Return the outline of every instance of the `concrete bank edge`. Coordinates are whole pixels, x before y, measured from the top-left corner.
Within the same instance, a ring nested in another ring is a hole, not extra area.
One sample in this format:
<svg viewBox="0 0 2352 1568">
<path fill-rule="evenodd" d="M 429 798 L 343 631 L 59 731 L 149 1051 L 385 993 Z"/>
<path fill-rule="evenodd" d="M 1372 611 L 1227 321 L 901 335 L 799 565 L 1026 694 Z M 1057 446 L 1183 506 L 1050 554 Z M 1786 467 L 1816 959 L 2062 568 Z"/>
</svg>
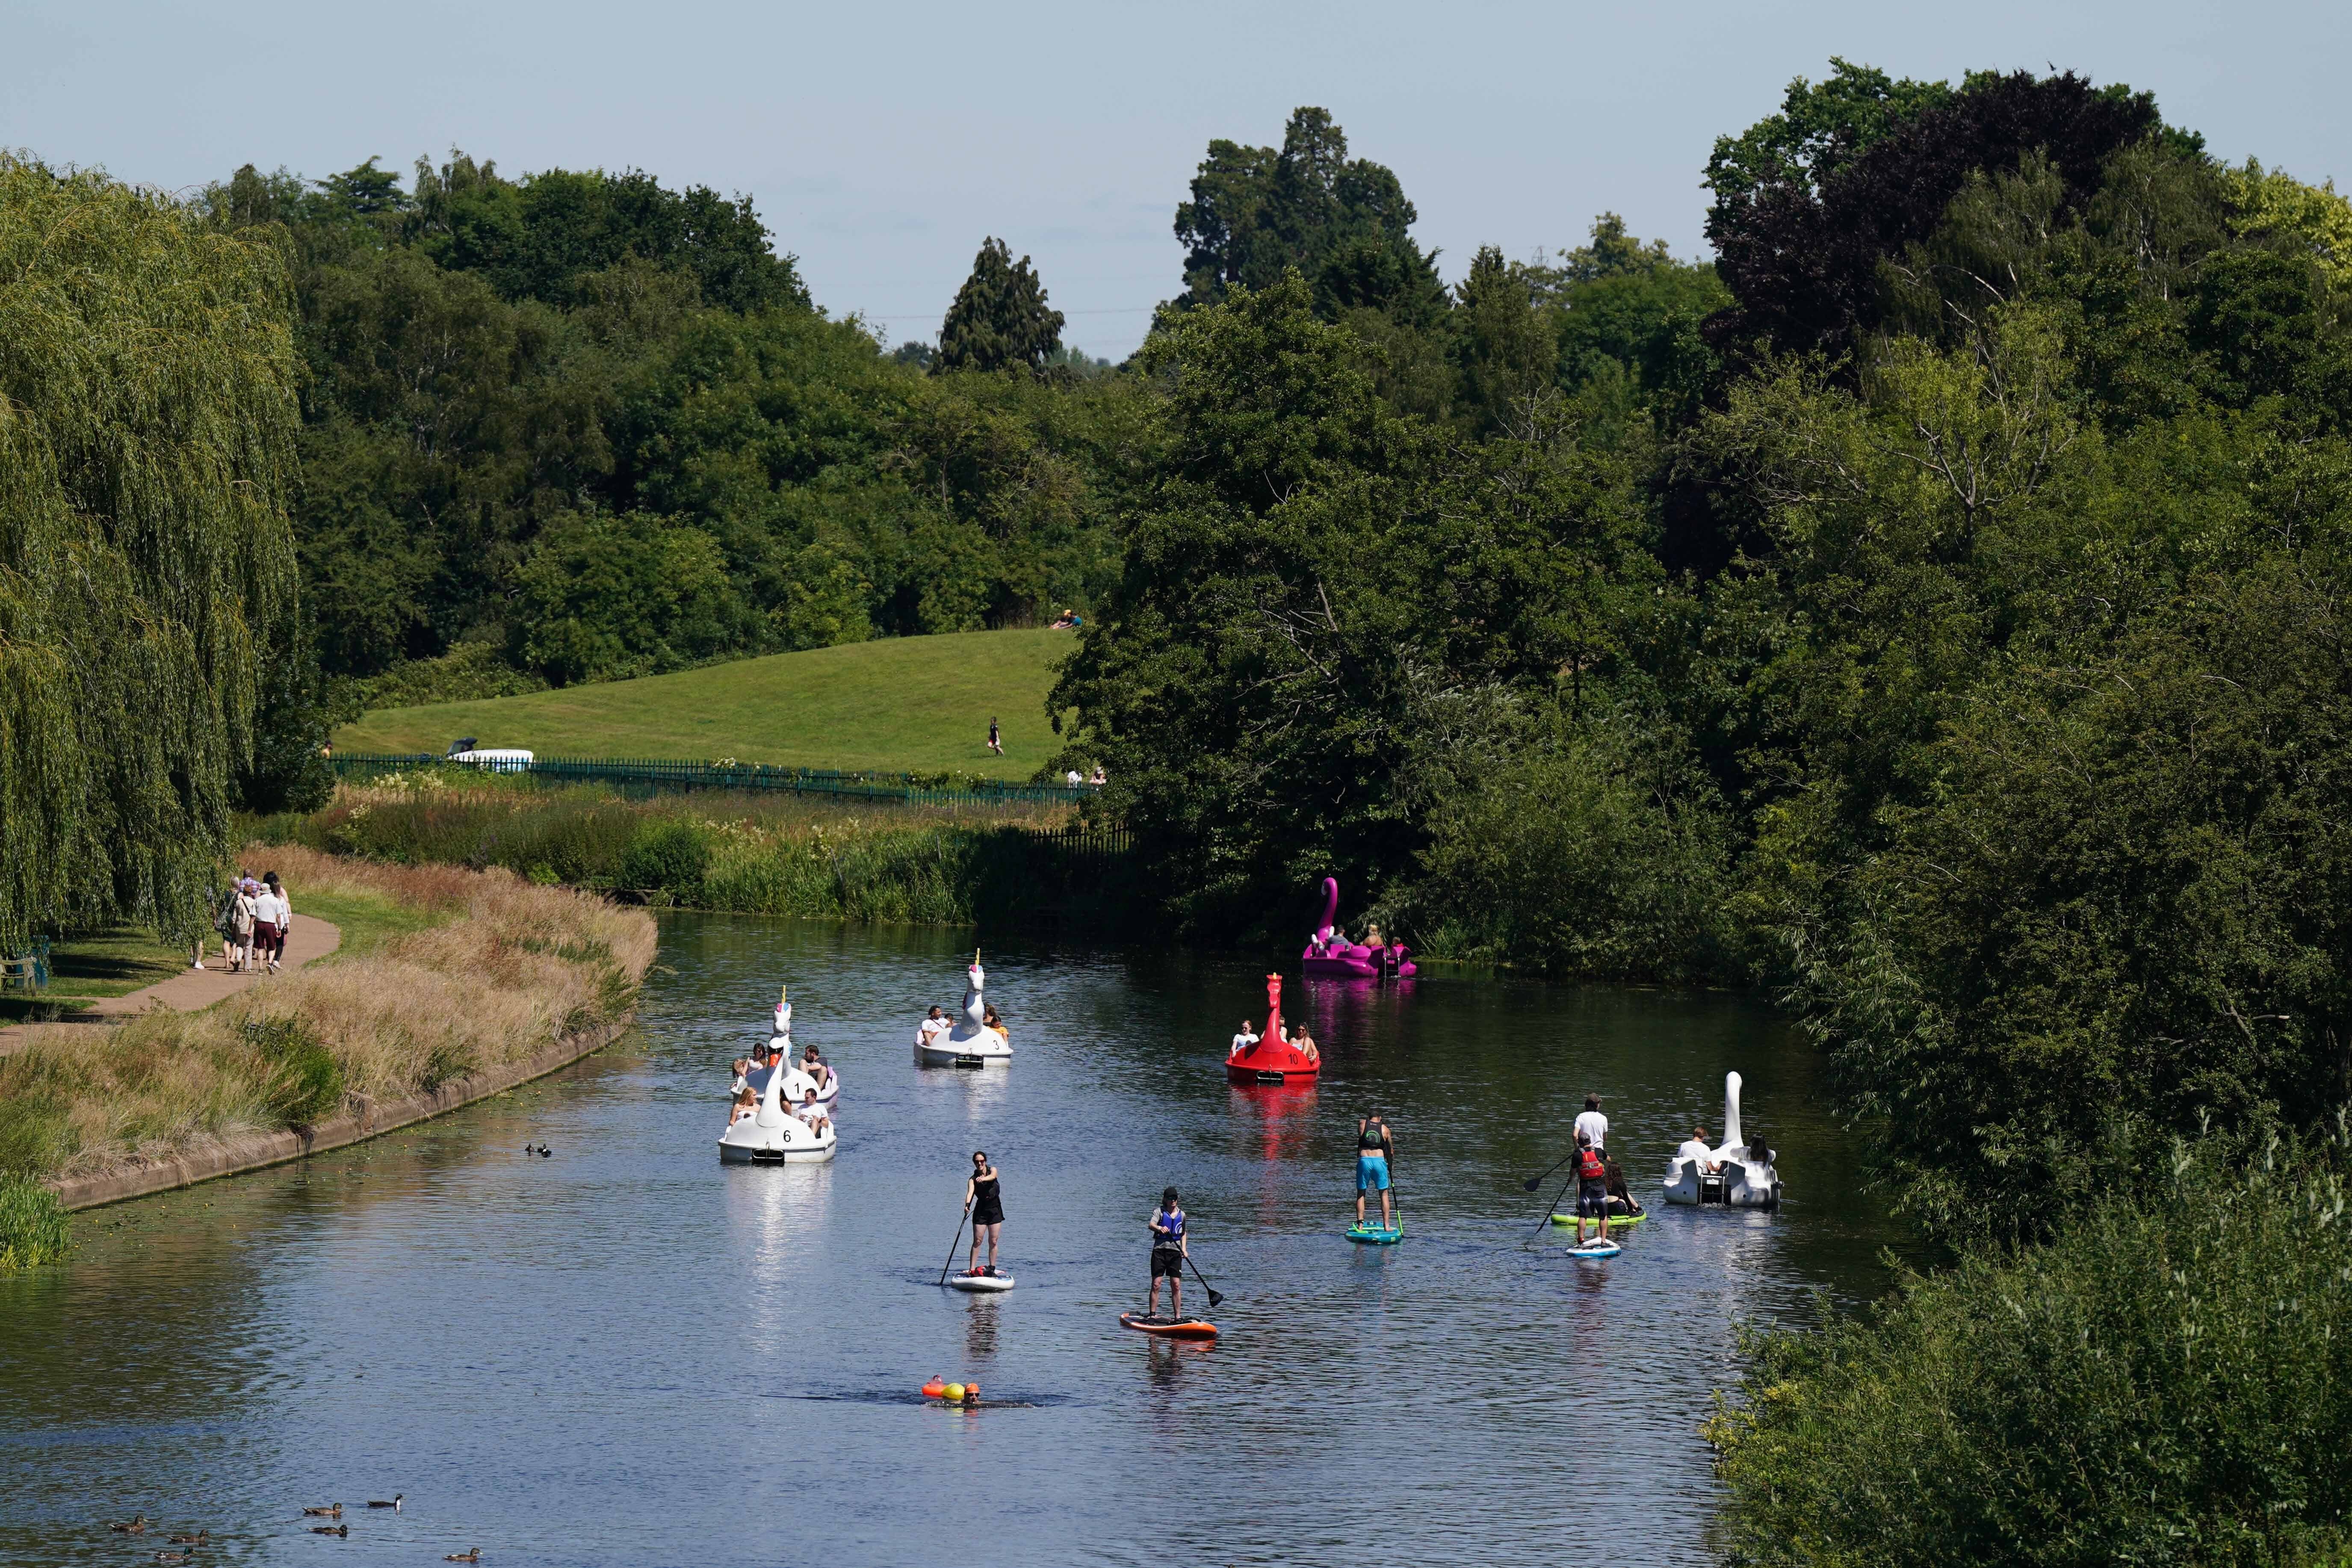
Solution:
<svg viewBox="0 0 2352 1568">
<path fill-rule="evenodd" d="M 433 1091 L 385 1103 L 359 1096 L 357 1109 L 302 1131 L 244 1133 L 206 1151 L 87 1176 L 51 1181 L 66 1210 L 82 1210 L 191 1186 L 208 1180 L 251 1172 L 354 1144 L 469 1105 L 567 1067 L 611 1043 L 635 1021 L 633 1012 L 604 1025 L 559 1038 L 551 1047 L 526 1059 L 454 1079 Z"/>
</svg>

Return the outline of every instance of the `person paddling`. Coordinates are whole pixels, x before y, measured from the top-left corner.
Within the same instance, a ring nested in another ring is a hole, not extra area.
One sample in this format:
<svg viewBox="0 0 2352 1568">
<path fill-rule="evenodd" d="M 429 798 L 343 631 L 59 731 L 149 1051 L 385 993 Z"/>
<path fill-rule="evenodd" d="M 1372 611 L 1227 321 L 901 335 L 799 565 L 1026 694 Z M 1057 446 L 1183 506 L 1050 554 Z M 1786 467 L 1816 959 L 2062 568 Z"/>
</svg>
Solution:
<svg viewBox="0 0 2352 1568">
<path fill-rule="evenodd" d="M 1391 1163 L 1394 1145 L 1392 1133 L 1375 1107 L 1360 1120 L 1356 1184 L 1357 1225 L 1360 1226 L 1365 1223 L 1368 1188 L 1377 1188 L 1380 1194 L 1383 1229 L 1393 1229 Z"/>
<path fill-rule="evenodd" d="M 995 1276 L 999 1237 L 1003 1217 L 999 1184 L 1000 1173 L 991 1164 L 984 1150 L 972 1154 L 973 1172 L 968 1184 L 966 1202 L 971 1212 L 972 1237 L 969 1274 Z M 979 1258 L 983 1235 L 987 1245 L 988 1260 L 985 1271 L 980 1267 Z"/>
<path fill-rule="evenodd" d="M 1606 1160 L 1587 1132 L 1580 1131 L 1577 1136 L 1577 1152 L 1575 1162 L 1579 1193 L 1577 1209 L 1579 1247 L 1587 1243 L 1585 1222 L 1588 1216 L 1597 1216 L 1600 1222 L 1600 1239 L 1606 1243 L 1609 1234 L 1609 1207 Z"/>
<path fill-rule="evenodd" d="M 1178 1190 L 1171 1186 L 1164 1189 L 1160 1207 L 1148 1221 L 1152 1238 L 1150 1259 L 1150 1283 L 1146 1316 L 1157 1318 L 1160 1279 L 1168 1279 L 1171 1290 L 1171 1320 L 1181 1320 L 1182 1267 L 1189 1255 L 1186 1232 L 1187 1217 L 1180 1205 Z"/>
</svg>

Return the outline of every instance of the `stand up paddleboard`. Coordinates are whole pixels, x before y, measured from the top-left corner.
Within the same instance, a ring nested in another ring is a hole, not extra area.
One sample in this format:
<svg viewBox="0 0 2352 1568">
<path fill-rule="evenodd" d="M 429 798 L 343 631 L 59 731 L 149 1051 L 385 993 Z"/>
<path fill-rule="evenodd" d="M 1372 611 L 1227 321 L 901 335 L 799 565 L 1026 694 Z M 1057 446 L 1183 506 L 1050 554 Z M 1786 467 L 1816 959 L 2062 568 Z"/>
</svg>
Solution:
<svg viewBox="0 0 2352 1568">
<path fill-rule="evenodd" d="M 1214 1324 L 1196 1319 L 1178 1320 L 1129 1312 L 1119 1314 L 1119 1323 L 1128 1328 L 1165 1337 L 1183 1339 L 1213 1339 L 1219 1331 Z"/>
<path fill-rule="evenodd" d="M 1359 1223 L 1350 1226 L 1346 1232 L 1347 1238 L 1355 1243 L 1369 1245 L 1395 1245 L 1402 1237 L 1401 1226 L 1385 1226 L 1373 1223 Z"/>
<path fill-rule="evenodd" d="M 1573 1258 L 1596 1260 L 1614 1258 L 1622 1254 L 1622 1248 L 1614 1242 L 1599 1242 L 1595 1241 L 1567 1249 L 1568 1255 Z"/>
<path fill-rule="evenodd" d="M 1629 1215 L 1612 1214 L 1609 1222 L 1612 1232 L 1638 1224 L 1649 1216 L 1649 1210 L 1640 1214 Z M 1579 1217 L 1575 1213 L 1554 1212 L 1550 1217 L 1550 1223 L 1566 1226 L 1578 1225 Z M 1594 1216 L 1583 1216 L 1587 1224 L 1598 1224 Z"/>
<path fill-rule="evenodd" d="M 974 1274 L 957 1272 L 950 1275 L 944 1282 L 951 1288 L 970 1292 L 1000 1292 L 1012 1290 L 1016 1282 L 1013 1277 L 1001 1274 Z"/>
</svg>

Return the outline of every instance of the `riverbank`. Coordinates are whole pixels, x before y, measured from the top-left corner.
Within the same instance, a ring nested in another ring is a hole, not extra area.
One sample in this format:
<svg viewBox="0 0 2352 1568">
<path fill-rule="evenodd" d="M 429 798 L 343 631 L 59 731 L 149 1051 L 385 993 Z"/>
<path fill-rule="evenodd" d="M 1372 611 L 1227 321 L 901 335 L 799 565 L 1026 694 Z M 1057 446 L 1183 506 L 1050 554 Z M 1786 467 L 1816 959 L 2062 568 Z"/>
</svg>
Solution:
<svg viewBox="0 0 2352 1568">
<path fill-rule="evenodd" d="M 66 1023 L 31 1030 L 18 1052 L 0 1061 L 0 1182 L 38 1184 L 68 1207 L 110 1202 L 355 1141 L 452 1108 L 563 1065 L 610 1039 L 628 1019 L 657 941 L 651 918 L 578 890 L 532 885 L 502 869 L 384 866 L 278 845 L 269 851 L 291 885 L 333 897 L 388 903 L 411 928 L 194 1012 L 154 1011 L 109 1030 Z"/>
<path fill-rule="evenodd" d="M 1132 886 L 1111 866 L 1110 836 L 1068 835 L 1076 817 L 1067 806 L 845 806 L 813 798 L 708 793 L 632 801 L 594 786 L 544 786 L 530 781 L 425 772 L 339 786 L 329 805 L 312 814 L 266 818 L 257 830 L 331 855 L 394 863 L 503 867 L 534 882 L 604 891 L 662 907 L 890 923 L 973 926 L 1045 918 L 1083 919 L 1097 928 L 1127 912 Z"/>
</svg>

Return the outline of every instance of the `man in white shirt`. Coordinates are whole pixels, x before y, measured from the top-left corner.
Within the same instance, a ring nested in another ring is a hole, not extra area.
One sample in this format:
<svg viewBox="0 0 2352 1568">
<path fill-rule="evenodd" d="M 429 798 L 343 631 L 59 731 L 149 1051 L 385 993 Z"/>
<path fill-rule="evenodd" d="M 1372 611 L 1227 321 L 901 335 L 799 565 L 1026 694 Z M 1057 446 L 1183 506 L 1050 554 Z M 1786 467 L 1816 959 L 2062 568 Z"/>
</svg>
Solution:
<svg viewBox="0 0 2352 1568">
<path fill-rule="evenodd" d="M 1601 1096 L 1589 1092 L 1585 1098 L 1585 1109 L 1575 1120 L 1575 1131 L 1588 1139 L 1596 1151 L 1604 1148 L 1609 1127 L 1608 1118 L 1601 1112 Z"/>
<path fill-rule="evenodd" d="M 940 1007 L 934 1005 L 929 1009 L 928 1016 L 919 1026 L 916 1043 L 919 1047 L 929 1047 L 935 1043 L 937 1037 L 950 1031 L 951 1026 L 944 1017 Z"/>
<path fill-rule="evenodd" d="M 1720 1168 L 1706 1140 L 1707 1132 L 1703 1125 L 1694 1127 L 1692 1137 L 1675 1150 L 1676 1160 L 1687 1158 L 1696 1161 L 1696 1169 L 1705 1173 L 1716 1173 Z"/>
<path fill-rule="evenodd" d="M 1229 1055 L 1237 1056 L 1257 1044 L 1260 1037 L 1254 1032 L 1250 1020 L 1245 1017 L 1242 1022 L 1239 1032 L 1234 1037 Z"/>
</svg>

